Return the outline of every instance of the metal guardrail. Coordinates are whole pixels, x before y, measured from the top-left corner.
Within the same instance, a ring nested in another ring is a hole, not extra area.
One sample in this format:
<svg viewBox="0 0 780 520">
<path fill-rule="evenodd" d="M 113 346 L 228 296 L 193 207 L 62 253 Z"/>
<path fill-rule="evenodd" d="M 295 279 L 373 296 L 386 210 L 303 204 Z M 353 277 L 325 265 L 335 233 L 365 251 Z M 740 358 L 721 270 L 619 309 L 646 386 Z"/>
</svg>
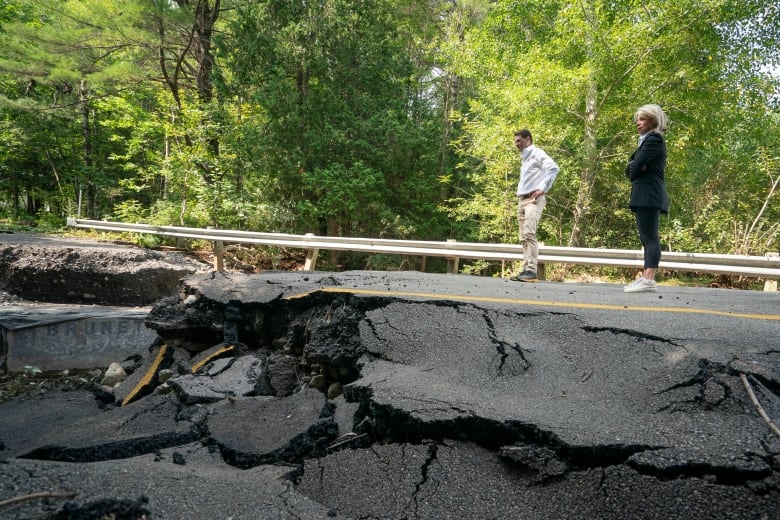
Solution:
<svg viewBox="0 0 780 520">
<path fill-rule="evenodd" d="M 448 259 L 448 272 L 457 274 L 459 258 L 490 260 L 519 261 L 523 259 L 522 246 L 511 244 L 492 244 L 449 241 L 422 241 L 319 236 L 311 234 L 301 235 L 242 231 L 208 228 L 192 228 L 173 226 L 159 226 L 79 219 L 68 219 L 67 226 L 118 232 L 128 232 L 213 241 L 216 259 L 214 268 L 222 271 L 222 248 L 225 243 L 244 243 L 304 249 L 308 251 L 305 269 L 314 271 L 319 250 L 334 250 L 444 257 Z M 780 257 L 775 254 L 760 256 L 664 252 L 659 268 L 673 270 L 759 277 L 774 281 L 775 288 L 780 275 Z M 553 263 L 593 265 L 641 269 L 643 264 L 642 250 L 630 250 L 549 246 L 539 245 L 539 264 Z"/>
</svg>

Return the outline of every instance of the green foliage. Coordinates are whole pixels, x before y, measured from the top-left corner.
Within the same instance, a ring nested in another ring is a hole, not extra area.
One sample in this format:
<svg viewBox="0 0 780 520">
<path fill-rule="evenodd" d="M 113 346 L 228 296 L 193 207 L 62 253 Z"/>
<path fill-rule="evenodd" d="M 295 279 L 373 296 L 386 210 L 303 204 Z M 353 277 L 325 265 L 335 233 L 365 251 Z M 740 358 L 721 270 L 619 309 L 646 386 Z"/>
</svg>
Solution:
<svg viewBox="0 0 780 520">
<path fill-rule="evenodd" d="M 400 255 L 380 254 L 373 254 L 371 255 L 365 255 L 365 263 L 361 266 L 356 266 L 356 268 L 367 270 L 390 271 L 418 270 L 420 266 L 420 258 Z"/>
<path fill-rule="evenodd" d="M 149 213 L 148 209 L 143 206 L 139 200 L 126 200 L 115 205 L 114 211 L 114 215 L 120 222 L 135 223 L 145 223 Z"/>
<path fill-rule="evenodd" d="M 511 132 L 525 126 L 561 167 L 539 229 L 540 240 L 550 245 L 573 243 L 594 247 L 639 248 L 623 167 L 636 139 L 631 117 L 637 105 L 656 101 L 670 113 L 668 181 L 672 214 L 662 220 L 662 243 L 670 250 L 762 254 L 779 248 L 780 66 L 780 4 L 763 0 L 661 0 L 653 3 L 623 2 L 381 0 L 300 2 L 265 0 L 221 1 L 222 11 L 196 18 L 191 2 L 76 0 L 10 1 L 0 7 L 0 215 L 50 228 L 72 215 L 156 224 L 389 238 L 517 242 L 516 186 L 520 163 Z M 420 268 L 420 260 L 360 255 L 327 256 L 321 266 Z M 484 271 L 484 265 L 463 266 L 469 272 Z"/>
<path fill-rule="evenodd" d="M 41 232 L 49 232 L 58 230 L 65 226 L 66 223 L 65 218 L 57 214 L 50 212 L 40 212 L 36 220 L 36 227 Z"/>
<path fill-rule="evenodd" d="M 547 2 L 498 1 L 483 23 L 468 31 L 469 45 L 451 54 L 451 67 L 474 82 L 477 92 L 463 116 L 464 135 L 456 142 L 469 182 L 466 195 L 449 200 L 449 213 L 458 220 L 474 220 L 480 240 L 510 240 L 515 237 L 507 231 L 509 177 L 516 181 L 520 167 L 517 153 L 511 151 L 512 129 L 531 127 L 536 141 L 562 166 L 543 219 L 541 234 L 552 243 L 625 247 L 635 236 L 632 219 L 625 209 L 629 188 L 622 174 L 625 160 L 635 143 L 630 116 L 638 105 L 651 101 L 663 105 L 673 120 L 668 136 L 669 162 L 667 178 L 676 230 L 663 230 L 670 237 L 682 229 L 711 226 L 718 228 L 718 248 L 737 249 L 737 235 L 776 235 L 766 211 L 754 224 L 734 222 L 735 216 L 756 216 L 767 197 L 767 182 L 752 201 L 733 199 L 735 174 L 749 185 L 755 185 L 750 148 L 758 143 L 776 143 L 777 122 L 770 123 L 767 93 L 773 90 L 745 89 L 745 81 L 762 77 L 762 86 L 779 85 L 751 67 L 749 53 L 731 53 L 730 46 L 755 47 L 778 54 L 777 29 L 756 29 L 757 19 L 777 16 L 778 7 L 768 8 L 764 2 L 747 2 L 736 6 L 730 0 L 657 2 L 652 4 L 601 2 L 578 4 Z M 721 207 L 714 221 L 704 222 L 701 209 L 715 194 L 734 201 Z M 713 184 L 711 173 L 733 162 L 740 170 L 728 175 L 732 188 Z M 774 127 L 775 137 L 744 134 L 741 129 Z M 747 44 L 745 35 L 771 32 L 770 37 Z M 684 243 L 696 244 L 695 233 L 687 231 Z"/>
<path fill-rule="evenodd" d="M 143 234 L 135 234 L 133 238 L 136 244 L 141 247 L 152 249 L 160 246 L 163 242 L 163 238 L 157 235 Z"/>
<path fill-rule="evenodd" d="M 305 218 L 309 217 L 313 222 L 324 220 L 331 223 L 330 231 L 337 230 L 337 235 L 350 236 L 354 233 L 353 225 L 370 220 L 373 215 L 375 219 L 382 208 L 386 190 L 382 173 L 360 163 L 349 168 L 337 163 L 323 168 L 316 168 L 312 173 L 304 173 L 303 188 L 309 193 L 311 198 L 300 202 L 301 215 Z"/>
<path fill-rule="evenodd" d="M 483 260 L 474 260 L 467 264 L 461 266 L 460 274 L 481 276 L 482 274 L 490 268 L 490 262 Z"/>
<path fill-rule="evenodd" d="M 236 82 L 224 85 L 232 93 L 240 92 L 263 109 L 251 111 L 263 118 L 264 130 L 241 144 L 252 149 L 235 150 L 238 157 L 265 157 L 260 171 L 247 181 L 260 187 L 263 204 L 296 208 L 295 230 L 322 233 L 368 235 L 382 231 L 377 224 L 403 214 L 411 223 L 426 222 L 432 229 L 438 216 L 435 198 L 435 155 L 431 149 L 437 145 L 434 124 L 438 109 L 426 101 L 412 79 L 430 73 L 424 62 L 417 67 L 408 54 L 415 36 L 402 25 L 403 14 L 395 14 L 395 2 L 379 0 L 357 3 L 340 0 L 331 0 L 313 4 L 293 4 L 276 1 L 256 1 L 240 8 L 231 25 L 231 33 L 245 44 L 222 49 Z"/>
</svg>

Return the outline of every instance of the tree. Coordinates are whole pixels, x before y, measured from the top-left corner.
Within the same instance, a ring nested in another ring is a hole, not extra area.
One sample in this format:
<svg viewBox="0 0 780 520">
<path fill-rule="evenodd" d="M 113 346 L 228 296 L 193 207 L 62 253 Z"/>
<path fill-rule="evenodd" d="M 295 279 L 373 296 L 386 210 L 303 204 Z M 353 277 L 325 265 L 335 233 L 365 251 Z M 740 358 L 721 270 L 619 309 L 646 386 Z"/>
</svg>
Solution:
<svg viewBox="0 0 780 520">
<path fill-rule="evenodd" d="M 9 100 L 19 110 L 56 111 L 80 124 L 82 150 L 80 171 L 65 173 L 79 179 L 74 182 L 87 188 L 87 215 L 95 217 L 105 211 L 98 208 L 98 188 L 111 191 L 117 180 L 127 176 L 128 172 L 113 170 L 110 157 L 124 154 L 105 142 L 96 143 L 95 134 L 102 126 L 94 104 L 105 96 L 121 95 L 133 98 L 126 89 L 138 89 L 148 92 L 155 82 L 166 87 L 171 98 L 167 102 L 161 97 L 153 100 L 174 107 L 167 110 L 161 105 L 151 108 L 174 125 L 163 141 L 154 144 L 169 158 L 176 154 L 176 138 L 181 138 L 180 147 L 188 149 L 189 158 L 167 172 L 185 179 L 193 171 L 200 185 L 221 185 L 217 178 L 225 170 L 218 164 L 220 130 L 214 129 L 213 86 L 214 61 L 211 49 L 211 38 L 220 10 L 220 0 L 179 0 L 175 3 L 156 0 L 126 0 L 115 2 L 100 0 L 65 1 L 35 0 L 14 20 L 3 27 L 3 54 L 0 58 L 0 69 L 30 86 L 22 97 Z M 46 107 L 46 98 L 36 98 L 35 93 L 43 88 L 54 89 L 54 105 Z M 186 188 L 181 192 L 182 208 L 186 207 L 187 183 L 174 183 Z M 218 210 L 213 207 L 207 211 L 209 223 L 213 223 Z M 219 197 L 213 197 L 206 203 L 210 205 Z M 183 122 L 189 122 L 191 126 L 183 129 Z"/>
<path fill-rule="evenodd" d="M 251 152 L 241 152 L 259 169 L 246 182 L 256 188 L 255 195 L 270 204 L 296 208 L 298 230 L 334 235 L 368 235 L 404 233 L 425 222 L 433 229 L 436 202 L 430 192 L 438 187 L 436 180 L 439 140 L 440 111 L 421 88 L 423 74 L 430 74 L 430 65 L 417 53 L 417 63 L 409 55 L 419 31 L 407 24 L 407 15 L 423 2 L 379 0 L 362 1 L 326 0 L 319 3 L 258 0 L 239 6 L 229 34 L 243 46 L 221 47 L 233 81 L 224 88 L 248 104 L 260 127 L 252 133 Z M 405 224 L 398 224 L 398 215 Z"/>
<path fill-rule="evenodd" d="M 622 176 L 623 164 L 633 141 L 630 117 L 636 107 L 646 102 L 660 103 L 671 116 L 669 181 L 675 212 L 685 204 L 674 205 L 675 197 L 689 172 L 690 162 L 686 156 L 694 143 L 706 143 L 722 134 L 722 129 L 734 126 L 733 114 L 720 109 L 739 103 L 735 85 L 729 74 L 730 68 L 744 72 L 751 69 L 738 64 L 748 56 L 731 52 L 735 41 L 727 38 L 729 26 L 757 19 L 765 2 L 702 1 L 655 2 L 651 5 L 638 2 L 498 2 L 485 21 L 469 33 L 470 47 L 452 65 L 463 75 L 476 82 L 479 94 L 472 102 L 466 125 L 468 136 L 462 148 L 464 155 L 486 159 L 474 176 L 479 192 L 507 192 L 517 175 L 507 176 L 506 172 L 516 168 L 516 155 L 501 143 L 510 143 L 511 130 L 519 125 L 535 128 L 534 135 L 563 166 L 543 227 L 550 236 L 571 245 L 619 245 L 633 236 L 630 214 L 624 207 L 628 187 Z M 471 212 L 478 210 L 490 221 L 497 221 L 505 206 L 494 205 L 487 209 L 473 204 Z M 777 38 L 764 41 L 763 48 L 777 48 Z"/>
</svg>

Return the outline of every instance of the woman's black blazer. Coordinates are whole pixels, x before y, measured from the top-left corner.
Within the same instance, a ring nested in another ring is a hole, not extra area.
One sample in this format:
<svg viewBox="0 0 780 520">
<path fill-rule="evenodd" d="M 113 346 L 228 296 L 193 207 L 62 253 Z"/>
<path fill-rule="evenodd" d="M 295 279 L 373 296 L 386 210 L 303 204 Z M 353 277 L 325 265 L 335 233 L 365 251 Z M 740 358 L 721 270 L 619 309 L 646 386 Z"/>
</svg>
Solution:
<svg viewBox="0 0 780 520">
<path fill-rule="evenodd" d="M 669 200 L 666 190 L 664 177 L 667 155 L 665 141 L 663 135 L 652 131 L 643 141 L 641 145 L 633 152 L 624 174 L 632 183 L 629 205 L 633 212 L 639 207 L 657 208 L 666 215 L 669 210 Z"/>
</svg>

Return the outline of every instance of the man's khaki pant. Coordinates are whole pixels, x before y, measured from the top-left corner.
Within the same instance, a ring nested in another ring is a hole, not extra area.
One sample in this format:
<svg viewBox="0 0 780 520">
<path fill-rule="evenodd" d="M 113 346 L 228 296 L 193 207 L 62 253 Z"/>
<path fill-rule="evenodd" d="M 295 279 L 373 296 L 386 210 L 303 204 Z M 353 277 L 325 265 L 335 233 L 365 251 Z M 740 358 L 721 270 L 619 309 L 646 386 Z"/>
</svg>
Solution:
<svg viewBox="0 0 780 520">
<path fill-rule="evenodd" d="M 520 240 L 523 246 L 523 271 L 528 271 L 537 272 L 538 256 L 538 244 L 536 235 L 537 227 L 546 203 L 546 197 L 543 195 L 535 199 L 529 198 L 523 199 L 518 197 L 518 212 L 519 232 Z"/>
</svg>

